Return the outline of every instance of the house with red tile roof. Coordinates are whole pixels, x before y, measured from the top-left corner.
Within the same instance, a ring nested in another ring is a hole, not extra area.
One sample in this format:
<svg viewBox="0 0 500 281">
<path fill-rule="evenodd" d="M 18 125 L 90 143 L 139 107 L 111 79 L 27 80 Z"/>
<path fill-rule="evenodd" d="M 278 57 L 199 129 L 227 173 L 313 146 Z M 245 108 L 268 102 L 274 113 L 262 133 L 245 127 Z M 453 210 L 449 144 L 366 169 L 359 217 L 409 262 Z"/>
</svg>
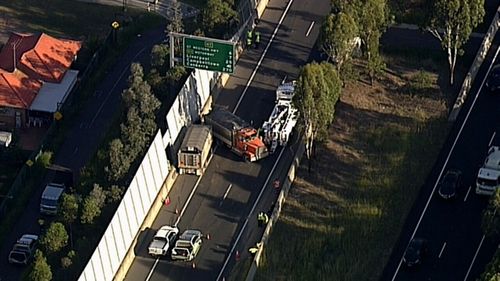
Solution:
<svg viewBox="0 0 500 281">
<path fill-rule="evenodd" d="M 43 118 L 50 119 L 67 97 L 77 80 L 78 71 L 69 68 L 76 59 L 76 55 L 81 48 L 82 41 L 78 41 L 55 38 L 43 33 L 37 34 L 30 34 L 12 33 L 9 39 L 0 52 L 0 129 L 22 127 Z"/>
</svg>

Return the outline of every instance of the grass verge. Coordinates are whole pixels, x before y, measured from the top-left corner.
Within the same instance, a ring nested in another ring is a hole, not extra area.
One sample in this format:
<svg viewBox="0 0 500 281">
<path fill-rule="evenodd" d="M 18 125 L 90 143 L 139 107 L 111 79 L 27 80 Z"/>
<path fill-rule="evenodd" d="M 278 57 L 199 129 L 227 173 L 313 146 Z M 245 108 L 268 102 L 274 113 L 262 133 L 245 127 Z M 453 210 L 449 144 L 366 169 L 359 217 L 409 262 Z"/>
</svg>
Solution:
<svg viewBox="0 0 500 281">
<path fill-rule="evenodd" d="M 401 89 L 407 87 L 417 72 L 406 70 L 406 74 L 398 71 L 399 76 L 388 77 L 381 83 L 372 87 L 358 82 L 346 88 L 336 111 L 336 118 L 330 132 L 331 138 L 318 146 L 311 175 L 307 171 L 307 159 L 303 161 L 280 218 L 274 229 L 264 253 L 262 265 L 257 272 L 256 280 L 378 280 L 396 242 L 405 220 L 440 150 L 449 130 L 449 125 L 445 119 L 446 108 L 439 92 L 429 91 L 422 97 L 415 93 L 411 95 L 401 94 Z M 435 91 L 437 78 L 432 74 Z"/>
</svg>

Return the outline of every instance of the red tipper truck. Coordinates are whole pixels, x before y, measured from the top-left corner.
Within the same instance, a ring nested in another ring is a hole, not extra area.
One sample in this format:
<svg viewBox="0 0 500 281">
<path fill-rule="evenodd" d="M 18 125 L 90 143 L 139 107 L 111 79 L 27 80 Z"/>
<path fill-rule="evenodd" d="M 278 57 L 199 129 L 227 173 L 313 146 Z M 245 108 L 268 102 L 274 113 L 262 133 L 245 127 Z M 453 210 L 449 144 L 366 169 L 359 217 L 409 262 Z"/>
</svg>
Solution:
<svg viewBox="0 0 500 281">
<path fill-rule="evenodd" d="M 215 106 L 209 114 L 204 116 L 205 124 L 206 124 L 212 127 L 213 135 L 231 149 L 235 154 L 242 156 L 247 161 L 253 162 L 268 156 L 269 153 L 267 148 L 258 134 L 258 131 L 245 121 L 227 110 L 219 106 Z"/>
</svg>

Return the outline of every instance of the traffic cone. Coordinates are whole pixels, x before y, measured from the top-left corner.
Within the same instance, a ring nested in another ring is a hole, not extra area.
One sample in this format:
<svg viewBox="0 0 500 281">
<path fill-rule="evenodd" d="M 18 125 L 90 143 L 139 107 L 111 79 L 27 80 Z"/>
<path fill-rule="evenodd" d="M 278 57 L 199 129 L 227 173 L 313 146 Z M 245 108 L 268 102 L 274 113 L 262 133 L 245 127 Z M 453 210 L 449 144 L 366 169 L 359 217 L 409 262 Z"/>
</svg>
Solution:
<svg viewBox="0 0 500 281">
<path fill-rule="evenodd" d="M 169 197 L 168 195 L 164 201 L 164 205 L 166 206 L 170 205 L 171 201 Z"/>
<path fill-rule="evenodd" d="M 238 261 L 240 260 L 240 254 L 238 250 L 237 250 L 235 254 L 235 258 L 237 262 Z"/>
<path fill-rule="evenodd" d="M 196 267 L 195 263 L 193 261 L 192 266 L 192 268 L 195 269 Z"/>
<path fill-rule="evenodd" d="M 178 216 L 179 212 L 178 208 L 177 207 L 175 210 L 175 214 L 177 214 Z"/>
<path fill-rule="evenodd" d="M 206 236 L 207 240 L 210 240 L 210 234 L 207 234 Z"/>
</svg>

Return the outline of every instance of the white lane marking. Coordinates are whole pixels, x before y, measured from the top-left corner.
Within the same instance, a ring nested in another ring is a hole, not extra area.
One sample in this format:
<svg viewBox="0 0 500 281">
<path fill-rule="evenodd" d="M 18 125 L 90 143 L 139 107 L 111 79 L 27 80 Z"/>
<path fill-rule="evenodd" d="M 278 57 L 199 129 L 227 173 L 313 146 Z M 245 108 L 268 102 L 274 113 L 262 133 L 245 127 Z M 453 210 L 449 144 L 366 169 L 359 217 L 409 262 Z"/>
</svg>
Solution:
<svg viewBox="0 0 500 281">
<path fill-rule="evenodd" d="M 485 238 L 485 235 L 483 235 L 478 247 L 472 260 L 465 277 L 464 280 L 465 281 L 466 281 L 469 275 L 476 258 L 479 252 L 483 242 Z"/>
<path fill-rule="evenodd" d="M 469 194 L 472 187 L 473 186 L 469 186 L 469 188 L 466 195 L 464 199 L 464 203 L 467 199 Z"/>
<path fill-rule="evenodd" d="M 148 275 L 145 280 L 147 281 L 150 280 L 151 277 L 154 271 L 154 269 L 157 265 L 159 261 L 159 258 L 157 258 L 154 263 L 153 268 L 152 266 L 153 271 L 152 269 L 148 274 Z"/>
<path fill-rule="evenodd" d="M 308 31 L 307 31 L 305 36 L 308 37 L 312 29 L 315 22 L 316 21 L 312 21 L 308 29 Z"/>
<path fill-rule="evenodd" d="M 440 172 L 432 191 L 428 199 L 420 217 L 409 241 L 411 241 L 414 237 L 426 211 L 434 193 L 438 183 L 449 160 L 457 142 L 460 136 L 474 106 L 485 82 L 492 67 L 499 53 L 500 48 L 497 48 L 497 50 L 492 61 L 491 62 L 487 72 L 483 79 L 471 106 L 462 124 L 455 140 L 454 141 Z M 401 258 L 396 270 L 391 280 L 394 281 L 401 267 L 402 263 L 402 258 Z"/>
<path fill-rule="evenodd" d="M 232 186 L 232 184 L 229 184 L 229 185 L 222 199 L 222 201 L 225 200 Z M 219 203 L 222 204 L 222 203 L 223 202 Z"/>
<path fill-rule="evenodd" d="M 234 250 L 240 239 L 256 207 L 259 202 L 260 199 L 268 184 L 271 177 L 285 150 L 284 148 L 281 148 L 281 151 L 268 176 L 259 194 L 247 216 L 243 225 L 228 255 L 224 263 L 216 280 L 220 280 L 221 277 L 230 259 L 232 258 Z M 293 0 L 289 1 L 292 2 Z"/>
<path fill-rule="evenodd" d="M 95 120 L 100 113 L 103 107 L 117 85 L 121 80 L 126 71 L 130 68 L 130 65 L 126 66 L 128 67 L 125 67 L 116 81 L 111 89 L 108 93 L 105 98 L 102 102 L 98 109 L 98 110 L 92 119 L 88 127 L 91 128 Z M 147 47 L 144 47 L 133 57 L 131 61 L 133 62 L 146 48 Z"/>
<path fill-rule="evenodd" d="M 494 132 L 489 142 L 488 148 L 489 147 L 490 147 L 495 137 L 496 133 L 497 132 Z"/>
<path fill-rule="evenodd" d="M 250 85 L 254 78 L 263 60 L 281 25 L 290 7 L 294 0 L 290 0 L 275 29 L 260 58 L 245 87 L 232 113 L 236 112 Z"/>
<path fill-rule="evenodd" d="M 202 174 L 197 180 L 188 198 L 179 215 L 174 225 L 175 226 L 177 226 L 182 216 L 190 202 L 196 190 L 204 174 Z M 157 258 L 146 278 L 145 281 L 149 281 L 159 261 L 159 258 Z M 207 162 L 207 167 L 213 157 L 214 154 L 213 152 Z M 214 153 L 216 149 L 217 149 L 217 145 L 214 149 Z"/>
<path fill-rule="evenodd" d="M 441 258 L 443 252 L 446 246 L 446 242 L 445 241 L 438 256 L 438 258 Z"/>
</svg>

